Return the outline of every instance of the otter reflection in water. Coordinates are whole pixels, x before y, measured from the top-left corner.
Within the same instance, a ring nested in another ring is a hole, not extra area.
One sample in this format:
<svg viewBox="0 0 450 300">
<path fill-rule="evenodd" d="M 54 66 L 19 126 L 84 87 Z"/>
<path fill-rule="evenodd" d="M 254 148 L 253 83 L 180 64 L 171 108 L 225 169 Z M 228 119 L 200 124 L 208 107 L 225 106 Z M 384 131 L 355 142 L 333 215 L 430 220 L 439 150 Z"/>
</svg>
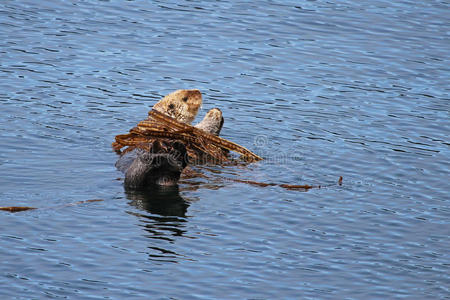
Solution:
<svg viewBox="0 0 450 300">
<path fill-rule="evenodd" d="M 126 198 L 132 201 L 129 202 L 130 205 L 153 214 L 164 216 L 168 216 L 185 217 L 186 212 L 189 205 L 182 197 L 177 186 L 163 187 L 154 186 L 150 188 L 138 190 L 134 189 L 125 189 Z"/>
<path fill-rule="evenodd" d="M 155 186 L 150 188 L 137 190 L 135 189 L 125 189 L 126 198 L 130 200 L 129 204 L 144 212 L 128 211 L 126 212 L 137 217 L 139 221 L 139 226 L 143 231 L 143 236 L 148 239 L 148 245 L 146 251 L 150 260 L 161 262 L 177 262 L 186 255 L 178 253 L 175 243 L 177 239 L 186 235 L 186 223 L 187 221 L 186 214 L 188 206 L 188 202 L 183 199 L 180 194 L 177 186 L 162 187 L 160 186 Z"/>
</svg>

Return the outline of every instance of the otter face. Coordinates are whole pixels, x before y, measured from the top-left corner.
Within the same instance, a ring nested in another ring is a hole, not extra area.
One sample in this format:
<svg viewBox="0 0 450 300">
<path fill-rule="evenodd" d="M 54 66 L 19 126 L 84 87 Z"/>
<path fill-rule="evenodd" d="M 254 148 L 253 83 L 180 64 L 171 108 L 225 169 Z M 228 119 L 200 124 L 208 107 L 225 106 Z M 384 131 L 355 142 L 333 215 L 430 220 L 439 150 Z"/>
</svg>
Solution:
<svg viewBox="0 0 450 300">
<path fill-rule="evenodd" d="M 202 96 L 199 90 L 193 89 L 195 90 L 178 90 L 169 94 L 166 96 L 153 106 L 153 110 L 154 109 L 169 116 L 174 118 L 180 122 L 190 124 L 195 118 L 202 103 Z"/>
</svg>

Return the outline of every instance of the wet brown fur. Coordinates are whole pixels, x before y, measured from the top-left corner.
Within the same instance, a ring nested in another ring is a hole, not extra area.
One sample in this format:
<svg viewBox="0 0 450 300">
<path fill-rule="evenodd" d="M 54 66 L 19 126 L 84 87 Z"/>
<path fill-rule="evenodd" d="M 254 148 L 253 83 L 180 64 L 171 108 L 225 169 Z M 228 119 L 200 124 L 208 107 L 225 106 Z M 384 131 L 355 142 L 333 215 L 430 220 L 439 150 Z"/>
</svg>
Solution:
<svg viewBox="0 0 450 300">
<path fill-rule="evenodd" d="M 183 123 L 190 124 L 195 118 L 202 103 L 202 96 L 200 91 L 196 89 L 190 90 L 178 90 L 171 93 L 166 96 L 154 105 L 153 109 L 165 114 Z"/>
</svg>

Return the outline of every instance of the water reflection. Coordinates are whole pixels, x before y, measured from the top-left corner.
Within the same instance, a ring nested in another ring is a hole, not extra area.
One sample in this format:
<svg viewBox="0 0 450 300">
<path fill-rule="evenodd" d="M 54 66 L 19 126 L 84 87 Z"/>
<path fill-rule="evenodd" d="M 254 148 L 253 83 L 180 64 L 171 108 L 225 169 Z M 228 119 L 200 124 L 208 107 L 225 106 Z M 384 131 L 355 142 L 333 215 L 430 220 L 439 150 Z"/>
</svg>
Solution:
<svg viewBox="0 0 450 300">
<path fill-rule="evenodd" d="M 139 209 L 144 210 L 154 215 L 168 216 L 185 217 L 186 212 L 189 205 L 180 194 L 179 188 L 177 186 L 173 187 L 154 187 L 143 190 L 125 190 L 126 197 L 130 200 L 129 204 Z"/>
<path fill-rule="evenodd" d="M 155 187 L 157 186 L 143 190 L 125 190 L 126 197 L 130 200 L 129 204 L 147 213 L 128 212 L 139 218 L 140 224 L 143 228 L 145 232 L 144 236 L 150 240 L 147 247 L 148 255 L 150 260 L 169 262 L 177 262 L 182 255 L 173 250 L 175 237 L 185 236 L 186 231 L 184 230 L 186 219 L 186 212 L 189 204 L 180 194 L 179 187 Z"/>
</svg>

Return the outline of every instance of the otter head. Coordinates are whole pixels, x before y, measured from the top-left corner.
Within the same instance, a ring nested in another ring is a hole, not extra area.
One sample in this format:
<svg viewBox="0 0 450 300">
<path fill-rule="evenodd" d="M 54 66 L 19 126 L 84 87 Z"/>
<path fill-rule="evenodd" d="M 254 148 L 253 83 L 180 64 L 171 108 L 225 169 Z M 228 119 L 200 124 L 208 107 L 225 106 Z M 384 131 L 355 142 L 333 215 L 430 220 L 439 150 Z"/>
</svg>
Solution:
<svg viewBox="0 0 450 300">
<path fill-rule="evenodd" d="M 212 134 L 217 136 L 219 135 L 223 125 L 224 121 L 221 110 L 217 108 L 212 108 L 214 109 L 209 110 L 202 121 L 196 125 L 195 126 L 195 127 Z"/>
<path fill-rule="evenodd" d="M 153 110 L 154 109 L 169 116 L 174 118 L 180 122 L 190 124 L 195 118 L 200 107 L 202 103 L 202 96 L 199 90 L 195 89 L 193 90 L 178 90 L 169 94 L 162 99 L 153 106 Z"/>
</svg>

